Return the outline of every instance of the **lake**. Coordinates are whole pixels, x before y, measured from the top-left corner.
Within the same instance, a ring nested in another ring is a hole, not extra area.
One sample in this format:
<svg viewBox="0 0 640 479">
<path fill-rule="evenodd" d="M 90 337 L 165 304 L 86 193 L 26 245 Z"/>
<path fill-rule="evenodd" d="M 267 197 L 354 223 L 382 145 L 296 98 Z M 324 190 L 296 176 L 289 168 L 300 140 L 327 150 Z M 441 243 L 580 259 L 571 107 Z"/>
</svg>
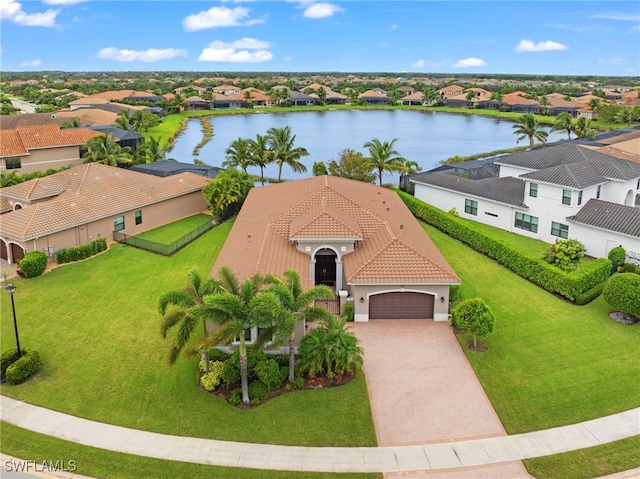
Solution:
<svg viewBox="0 0 640 479">
<path fill-rule="evenodd" d="M 300 159 L 307 167 L 307 172 L 302 174 L 293 173 L 285 164 L 282 174 L 283 179 L 295 179 L 311 176 L 313 162 L 338 159 L 340 151 L 347 148 L 367 154 L 364 144 L 374 138 L 384 141 L 390 141 L 396 138 L 395 149 L 408 160 L 416 161 L 426 171 L 436 167 L 442 161 L 454 155 L 465 156 L 528 144 L 528 138 L 516 145 L 516 137 L 513 133 L 513 122 L 485 116 L 427 111 L 385 110 L 336 110 L 330 111 L 271 113 L 262 113 L 209 117 L 214 133 L 212 140 L 201 148 L 197 156 L 193 156 L 193 149 L 202 139 L 203 135 L 199 119 L 191 119 L 167 156 L 182 162 L 192 163 L 195 158 L 213 166 L 221 166 L 225 158 L 225 151 L 236 138 L 255 138 L 256 134 L 265 134 L 268 128 L 290 126 L 296 137 L 294 146 L 306 148 L 311 155 Z M 278 177 L 277 165 L 269 165 L 265 170 L 265 176 Z M 398 175 L 385 174 L 383 181 L 397 183 Z M 556 133 L 549 133 L 549 142 L 561 139 L 563 135 Z M 259 174 L 259 167 L 248 169 L 251 174 Z"/>
</svg>

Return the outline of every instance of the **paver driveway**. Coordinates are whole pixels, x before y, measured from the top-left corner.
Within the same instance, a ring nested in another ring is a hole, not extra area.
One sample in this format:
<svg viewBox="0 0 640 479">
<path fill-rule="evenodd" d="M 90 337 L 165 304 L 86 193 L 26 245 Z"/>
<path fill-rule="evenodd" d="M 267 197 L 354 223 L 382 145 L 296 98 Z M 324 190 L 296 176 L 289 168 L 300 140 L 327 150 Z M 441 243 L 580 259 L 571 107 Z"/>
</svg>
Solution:
<svg viewBox="0 0 640 479">
<path fill-rule="evenodd" d="M 364 367 L 378 443 L 381 446 L 420 444 L 507 435 L 503 427 L 448 323 L 429 320 L 372 320 L 366 323 L 352 323 L 353 331 L 360 340 L 364 351 Z M 508 477 L 512 479 L 530 477 L 520 461 L 481 469 L 418 473 L 408 476 L 404 474 L 400 477 L 459 478 L 493 478 Z"/>
</svg>

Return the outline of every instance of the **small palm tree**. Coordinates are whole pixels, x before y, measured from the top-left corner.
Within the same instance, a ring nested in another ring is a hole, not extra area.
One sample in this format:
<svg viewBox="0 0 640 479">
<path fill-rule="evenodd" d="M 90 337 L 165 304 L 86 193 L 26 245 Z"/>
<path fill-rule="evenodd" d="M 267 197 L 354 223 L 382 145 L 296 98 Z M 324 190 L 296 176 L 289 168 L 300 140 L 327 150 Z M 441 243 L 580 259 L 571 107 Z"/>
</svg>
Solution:
<svg viewBox="0 0 640 479">
<path fill-rule="evenodd" d="M 126 131 L 132 131 L 136 129 L 136 128 L 133 122 L 133 118 L 129 109 L 125 108 L 119 111 L 115 120 L 115 125 L 119 128 Z"/>
<path fill-rule="evenodd" d="M 242 401 L 245 405 L 250 403 L 248 392 L 247 352 L 245 333 L 248 329 L 272 322 L 279 307 L 278 301 L 272 294 L 261 291 L 266 281 L 264 276 L 256 274 L 240 284 L 232 271 L 227 267 L 222 267 L 220 271 L 220 283 L 225 290 L 204 297 L 203 304 L 194 310 L 194 316 L 209 319 L 218 324 L 218 328 L 198 342 L 190 353 L 201 353 L 221 344 L 230 344 L 235 341 L 239 342 L 239 351 L 242 397 Z"/>
<path fill-rule="evenodd" d="M 269 143 L 268 138 L 264 135 L 257 134 L 255 140 L 249 140 L 249 148 L 252 160 L 252 164 L 260 167 L 260 179 L 263 186 L 265 182 L 264 177 L 264 168 L 273 161 L 273 153 L 269 148 Z"/>
<path fill-rule="evenodd" d="M 268 129 L 266 135 L 272 152 L 273 162 L 278 164 L 279 171 L 278 174 L 278 181 L 281 181 L 281 176 L 283 165 L 286 164 L 292 168 L 294 172 L 299 173 L 306 172 L 307 168 L 304 164 L 298 161 L 301 157 L 310 155 L 305 148 L 294 146 L 296 135 L 292 135 L 292 131 L 290 125 L 282 128 L 273 127 Z"/>
<path fill-rule="evenodd" d="M 226 160 L 221 164 L 225 168 L 241 168 L 246 173 L 248 167 L 252 165 L 252 154 L 250 146 L 250 140 L 243 138 L 236 138 L 226 150 Z"/>
<path fill-rule="evenodd" d="M 547 140 L 548 134 L 545 130 L 543 130 L 533 114 L 524 114 L 512 127 L 514 130 L 514 134 L 520 135 L 517 140 L 518 143 L 525 138 L 529 138 L 530 143 L 530 147 L 534 147 L 534 139 L 535 139 L 545 144 Z"/>
<path fill-rule="evenodd" d="M 288 339 L 289 357 L 289 381 L 293 383 L 295 366 L 295 334 L 298 321 L 312 321 L 318 319 L 326 318 L 332 315 L 327 310 L 314 306 L 314 300 L 322 298 L 333 298 L 334 294 L 330 288 L 324 285 L 317 285 L 303 292 L 298 272 L 292 269 L 288 269 L 284 272 L 285 280 L 272 276 L 268 279 L 272 284 L 266 289 L 277 297 L 282 308 L 278 313 L 273 324 L 266 328 L 256 344 L 258 348 L 270 341 L 277 347 Z"/>
<path fill-rule="evenodd" d="M 369 149 L 369 156 L 372 167 L 378 170 L 379 185 L 382 186 L 382 176 L 385 171 L 392 172 L 401 171 L 406 161 L 394 148 L 394 145 L 398 138 L 394 138 L 391 142 L 383 141 L 382 143 L 379 139 L 375 138 L 364 144 L 364 147 Z"/>
<path fill-rule="evenodd" d="M 158 309 L 163 318 L 160 330 L 164 339 L 169 330 L 179 324 L 178 331 L 174 343 L 168 357 L 169 364 L 174 364 L 190 338 L 198 323 L 202 322 L 204 336 L 207 332 L 206 318 L 192 314 L 195 307 L 201 305 L 205 296 L 221 291 L 221 287 L 219 283 L 210 277 L 205 279 L 194 269 L 189 272 L 187 284 L 179 290 L 166 292 L 159 298 Z M 205 367 L 209 368 L 208 353 L 206 350 Z"/>
<path fill-rule="evenodd" d="M 562 112 L 557 115 L 556 119 L 553 126 L 552 125 L 551 131 L 566 131 L 568 135 L 568 139 L 571 140 L 571 133 L 574 129 L 574 126 L 572 118 L 570 114 L 566 112 Z"/>
<path fill-rule="evenodd" d="M 71 128 L 77 128 L 81 126 L 81 125 L 79 117 L 71 117 L 60 125 L 61 130 L 62 129 Z"/>
<path fill-rule="evenodd" d="M 591 126 L 591 120 L 589 120 L 584 117 L 580 117 L 576 122 L 574 126 L 574 131 L 578 138 L 584 139 L 587 138 L 593 138 L 599 131 Z"/>
<path fill-rule="evenodd" d="M 166 152 L 160 144 L 159 139 L 151 137 L 144 140 L 144 142 L 136 151 L 136 155 L 135 163 L 138 164 L 150 163 L 163 160 L 165 156 Z"/>
<path fill-rule="evenodd" d="M 121 147 L 113 138 L 111 134 L 95 136 L 85 144 L 87 150 L 83 155 L 84 163 L 98 162 L 106 165 L 115 166 L 128 165 L 132 163 L 132 156 L 130 147 Z"/>
</svg>

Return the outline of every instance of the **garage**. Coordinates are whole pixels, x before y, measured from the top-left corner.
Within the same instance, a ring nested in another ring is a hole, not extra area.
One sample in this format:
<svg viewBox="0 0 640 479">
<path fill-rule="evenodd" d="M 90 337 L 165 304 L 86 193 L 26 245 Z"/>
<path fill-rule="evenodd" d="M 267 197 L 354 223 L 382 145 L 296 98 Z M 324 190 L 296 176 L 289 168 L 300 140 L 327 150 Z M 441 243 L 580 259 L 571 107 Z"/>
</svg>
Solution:
<svg viewBox="0 0 640 479">
<path fill-rule="evenodd" d="M 370 296 L 369 303 L 369 319 L 428 319 L 433 318 L 434 308 L 434 296 L 431 294 L 427 294 L 411 292 L 390 292 Z"/>
</svg>

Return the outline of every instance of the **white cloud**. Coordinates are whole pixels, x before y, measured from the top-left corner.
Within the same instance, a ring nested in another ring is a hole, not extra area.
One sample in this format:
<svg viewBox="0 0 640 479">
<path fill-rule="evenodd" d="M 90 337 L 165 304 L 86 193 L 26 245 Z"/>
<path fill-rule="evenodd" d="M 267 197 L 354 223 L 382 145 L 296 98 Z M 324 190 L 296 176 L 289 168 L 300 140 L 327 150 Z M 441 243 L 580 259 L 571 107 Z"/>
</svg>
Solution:
<svg viewBox="0 0 640 479">
<path fill-rule="evenodd" d="M 35 68 L 39 66 L 40 66 L 41 62 L 40 60 L 34 60 L 30 61 L 24 61 L 20 62 L 20 66 L 30 68 Z"/>
<path fill-rule="evenodd" d="M 230 43 L 219 41 L 211 42 L 207 47 L 203 49 L 197 61 L 210 62 L 252 63 L 259 63 L 268 61 L 272 59 L 274 55 L 267 49 L 271 46 L 269 42 L 250 38 L 243 38 Z"/>
<path fill-rule="evenodd" d="M 596 61 L 600 64 L 620 64 L 624 62 L 624 59 L 620 57 L 615 57 L 613 58 L 609 58 L 599 59 Z"/>
<path fill-rule="evenodd" d="M 515 52 L 539 52 L 546 51 L 563 50 L 567 50 L 567 47 L 565 45 L 549 40 L 537 43 L 537 44 L 530 40 L 523 39 L 515 48 Z"/>
<path fill-rule="evenodd" d="M 260 23 L 264 23 L 264 20 L 258 19 L 248 19 L 249 15 L 249 9 L 239 6 L 234 8 L 220 7 L 213 7 L 208 10 L 187 16 L 183 21 L 183 27 L 186 31 L 191 32 L 206 29 L 219 27 L 242 26 L 249 26 Z"/>
<path fill-rule="evenodd" d="M 397 30 L 398 26 L 397 24 L 392 24 L 390 28 L 392 30 L 390 31 L 394 31 Z"/>
<path fill-rule="evenodd" d="M 422 68 L 425 66 L 425 62 L 423 59 L 419 59 L 411 64 L 413 68 Z"/>
<path fill-rule="evenodd" d="M 486 62 L 481 59 L 473 57 L 468 58 L 459 60 L 452 67 L 456 68 L 479 67 L 486 66 Z"/>
<path fill-rule="evenodd" d="M 0 0 L 0 19 L 6 19 L 21 26 L 29 26 L 52 27 L 56 26 L 55 22 L 57 15 L 61 12 L 58 10 L 48 10 L 45 12 L 28 14 L 22 10 L 22 6 L 20 3 L 13 0 Z"/>
<path fill-rule="evenodd" d="M 145 62 L 154 62 L 162 60 L 174 58 L 180 56 L 187 57 L 187 51 L 183 49 L 175 49 L 171 48 L 167 49 L 150 49 L 141 51 L 122 49 L 118 49 L 114 47 L 108 47 L 102 49 L 97 53 L 97 57 L 102 59 L 113 60 L 124 62 L 140 61 Z"/>
<path fill-rule="evenodd" d="M 636 14 L 617 12 L 606 12 L 604 13 L 591 15 L 591 18 L 597 18 L 613 20 L 628 21 L 632 21 L 636 22 L 640 21 L 640 15 Z"/>
<path fill-rule="evenodd" d="M 315 3 L 305 9 L 303 13 L 304 17 L 312 19 L 320 19 L 330 17 L 337 13 L 341 13 L 345 11 L 339 6 L 334 4 L 321 2 L 319 3 Z"/>
<path fill-rule="evenodd" d="M 43 3 L 51 5 L 72 5 L 84 2 L 88 0 L 43 0 Z"/>
</svg>

